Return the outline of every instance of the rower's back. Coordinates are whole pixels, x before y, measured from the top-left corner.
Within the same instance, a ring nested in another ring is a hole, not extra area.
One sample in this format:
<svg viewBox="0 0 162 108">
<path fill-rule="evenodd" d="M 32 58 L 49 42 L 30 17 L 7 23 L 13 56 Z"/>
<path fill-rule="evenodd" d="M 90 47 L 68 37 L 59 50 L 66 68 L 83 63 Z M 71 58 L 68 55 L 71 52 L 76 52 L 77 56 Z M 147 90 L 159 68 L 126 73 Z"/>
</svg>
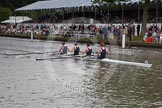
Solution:
<svg viewBox="0 0 162 108">
<path fill-rule="evenodd" d="M 74 55 L 79 55 L 80 50 L 79 46 L 76 45 L 76 47 L 74 51 Z"/>
<path fill-rule="evenodd" d="M 61 53 L 59 54 L 67 54 L 68 50 L 68 48 L 65 44 L 65 42 L 62 42 L 62 45 L 59 52 Z"/>
<path fill-rule="evenodd" d="M 88 51 L 86 52 L 86 56 L 91 56 L 92 52 L 92 48 L 88 45 L 87 46 Z"/>
<path fill-rule="evenodd" d="M 101 48 L 102 51 L 99 58 L 102 59 L 106 57 L 106 48 L 102 47 L 104 48 Z"/>
<path fill-rule="evenodd" d="M 100 44 L 100 48 L 98 53 L 98 57 L 99 59 L 103 59 L 107 57 L 105 56 L 110 53 L 109 52 L 107 48 L 105 46 L 104 42 L 101 42 Z"/>
<path fill-rule="evenodd" d="M 67 54 L 68 50 L 68 48 L 65 44 L 63 47 L 62 54 Z"/>
</svg>

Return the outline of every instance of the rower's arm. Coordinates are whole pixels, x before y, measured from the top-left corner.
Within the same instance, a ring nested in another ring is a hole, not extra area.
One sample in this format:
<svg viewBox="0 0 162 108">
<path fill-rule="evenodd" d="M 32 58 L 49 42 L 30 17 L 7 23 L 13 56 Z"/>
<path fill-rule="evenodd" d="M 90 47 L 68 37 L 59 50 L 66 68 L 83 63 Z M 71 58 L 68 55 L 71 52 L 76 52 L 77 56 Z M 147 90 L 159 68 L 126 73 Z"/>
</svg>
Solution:
<svg viewBox="0 0 162 108">
<path fill-rule="evenodd" d="M 86 47 L 82 53 L 83 54 L 87 52 L 88 51 Z"/>
<path fill-rule="evenodd" d="M 62 49 L 62 48 L 62 45 L 59 51 L 60 53 Z"/>
<path fill-rule="evenodd" d="M 107 55 L 110 55 L 110 51 L 107 49 L 106 48 L 107 52 Z"/>
<path fill-rule="evenodd" d="M 75 50 L 75 47 L 71 47 L 73 48 L 69 51 L 72 52 Z"/>
<path fill-rule="evenodd" d="M 100 55 L 102 51 L 100 50 L 102 49 L 99 49 L 97 55 L 98 57 Z"/>
<path fill-rule="evenodd" d="M 71 49 L 67 48 L 68 52 L 70 52 L 70 50 Z"/>
</svg>

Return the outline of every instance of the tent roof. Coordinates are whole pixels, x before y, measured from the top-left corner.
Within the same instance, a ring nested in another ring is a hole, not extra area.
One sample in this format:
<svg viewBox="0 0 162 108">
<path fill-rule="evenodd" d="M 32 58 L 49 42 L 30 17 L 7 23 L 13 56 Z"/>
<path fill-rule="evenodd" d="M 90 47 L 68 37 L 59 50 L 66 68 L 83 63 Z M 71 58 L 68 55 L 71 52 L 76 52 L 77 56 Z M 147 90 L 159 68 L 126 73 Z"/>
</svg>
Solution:
<svg viewBox="0 0 162 108">
<path fill-rule="evenodd" d="M 16 9 L 16 11 L 31 10 L 36 10 L 47 9 L 51 9 L 66 8 L 75 7 L 88 6 L 92 6 L 93 4 L 94 3 L 90 0 L 50 0 L 46 1 L 39 1 L 29 5 L 23 7 L 18 9 Z"/>
<path fill-rule="evenodd" d="M 16 16 L 12 16 L 7 20 L 0 22 L 3 23 L 11 23 L 9 24 L 22 23 L 23 22 L 32 20 L 32 19 L 26 16 L 18 16 L 14 17 Z"/>
<path fill-rule="evenodd" d="M 86 7 L 95 5 L 99 5 L 98 4 L 94 4 L 92 1 L 94 0 L 48 0 L 44 1 L 39 1 L 29 5 L 16 9 L 16 11 L 20 11 L 31 10 L 35 10 L 50 9 L 55 9 L 64 8 L 79 7 L 85 6 Z M 127 2 L 120 2 L 120 4 L 131 4 L 140 2 L 143 0 L 127 0 Z M 150 0 L 152 1 L 154 0 Z"/>
</svg>

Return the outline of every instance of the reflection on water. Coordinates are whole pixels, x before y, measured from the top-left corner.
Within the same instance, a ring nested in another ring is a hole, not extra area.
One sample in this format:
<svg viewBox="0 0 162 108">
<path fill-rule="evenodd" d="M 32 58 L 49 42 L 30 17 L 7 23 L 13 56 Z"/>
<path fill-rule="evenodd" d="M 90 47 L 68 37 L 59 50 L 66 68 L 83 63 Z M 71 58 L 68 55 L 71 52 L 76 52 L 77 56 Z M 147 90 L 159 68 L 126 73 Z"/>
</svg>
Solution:
<svg viewBox="0 0 162 108">
<path fill-rule="evenodd" d="M 158 49 L 141 48 L 125 49 L 121 49 L 117 47 L 111 46 L 111 58 L 114 59 L 125 60 L 130 61 L 143 62 L 146 60 L 153 64 L 153 68 L 142 68 L 140 67 L 117 64 L 91 61 L 85 61 L 82 59 L 66 59 L 62 60 L 42 61 L 35 61 L 29 58 L 44 57 L 43 55 L 39 54 L 34 54 L 26 56 L 17 57 L 16 55 L 7 55 L 10 54 L 15 54 L 27 52 L 34 52 L 36 51 L 45 52 L 58 49 L 61 43 L 55 42 L 31 42 L 28 40 L 23 40 L 7 38 L 1 38 L 0 43 L 0 107 L 5 108 L 73 108 L 158 108 L 162 107 L 162 63 L 162 50 Z M 80 45 L 82 49 L 85 45 Z M 69 42 L 67 45 L 72 46 Z"/>
<path fill-rule="evenodd" d="M 130 108 L 135 107 L 139 108 L 140 107 L 144 107 L 148 108 L 148 107 L 152 108 L 162 106 L 162 88 L 161 84 L 162 80 L 162 75 L 161 71 L 162 67 L 160 62 L 162 61 L 162 58 L 153 54 L 150 54 L 148 59 L 150 61 L 154 64 L 152 68 L 150 69 L 146 69 L 132 66 L 118 65 L 112 71 L 113 67 L 110 68 L 110 65 L 106 65 L 101 63 L 96 71 L 89 81 L 84 83 L 87 85 L 86 83 L 89 83 L 89 90 L 87 94 L 95 98 L 101 99 L 105 101 L 104 106 L 105 107 L 111 106 L 116 107 L 126 107 Z M 144 55 L 148 54 L 146 52 Z M 158 58 L 159 62 L 157 60 Z"/>
</svg>

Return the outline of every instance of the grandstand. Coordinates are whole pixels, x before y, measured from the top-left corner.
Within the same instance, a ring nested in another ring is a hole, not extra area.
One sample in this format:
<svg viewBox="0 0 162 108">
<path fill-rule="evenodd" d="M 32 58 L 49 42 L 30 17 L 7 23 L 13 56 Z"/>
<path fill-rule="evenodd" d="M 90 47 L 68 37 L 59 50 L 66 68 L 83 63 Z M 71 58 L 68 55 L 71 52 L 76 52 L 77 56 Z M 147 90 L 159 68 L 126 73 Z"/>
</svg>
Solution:
<svg viewBox="0 0 162 108">
<path fill-rule="evenodd" d="M 117 34 L 119 38 L 120 36 L 120 31 L 121 30 L 123 25 L 124 25 L 128 28 L 126 29 L 131 29 L 131 31 L 130 35 L 135 36 L 139 35 L 139 33 L 137 33 L 137 26 L 140 25 L 140 30 L 138 31 L 141 31 L 141 26 L 143 10 L 143 4 L 139 1 L 141 0 L 127 0 L 130 2 L 122 2 L 114 4 L 110 6 L 104 5 L 99 6 L 98 4 L 93 4 L 91 0 L 49 0 L 45 1 L 40 1 L 26 6 L 15 10 L 17 14 L 23 12 L 21 13 L 28 12 L 34 12 L 36 18 L 32 18 L 34 19 L 29 23 L 23 24 L 23 28 L 21 24 L 19 25 L 20 29 L 20 33 L 24 34 L 24 31 L 21 29 L 24 28 L 28 31 L 31 31 L 28 28 L 32 27 L 32 30 L 38 35 L 52 35 L 75 36 L 79 36 L 83 35 L 88 36 L 96 36 L 97 33 L 100 33 L 104 27 L 106 25 L 110 32 L 113 33 L 115 31 L 119 32 L 114 34 Z M 149 16 L 147 17 L 148 23 L 146 29 L 152 26 L 153 24 L 153 28 L 152 31 L 158 30 L 162 30 L 161 25 L 162 20 L 161 5 L 156 2 L 152 0 L 151 5 L 149 9 Z M 16 33 L 18 32 L 14 30 L 10 30 L 6 32 L 12 32 Z M 41 13 L 43 13 L 43 17 L 42 15 L 40 16 Z M 155 25 L 156 22 L 156 27 Z"/>
<path fill-rule="evenodd" d="M 35 19 L 34 23 L 35 22 L 39 22 L 40 23 L 44 22 L 49 23 L 80 23 L 88 23 L 91 21 L 84 20 L 77 22 L 72 19 L 74 19 L 82 17 L 86 19 L 91 19 L 95 20 L 94 23 L 133 23 L 131 22 L 137 23 L 138 21 L 138 23 L 142 21 L 143 5 L 140 1 L 142 0 L 128 0 L 128 2 L 123 2 L 117 3 L 108 7 L 104 5 L 100 6 L 97 4 L 92 4 L 94 3 L 90 0 L 49 0 L 47 1 L 40 1 L 23 7 L 15 10 L 18 12 L 21 11 L 35 11 L 39 13 L 41 11 L 45 11 L 49 10 L 53 11 L 53 14 L 48 14 Z M 161 11 L 161 5 L 156 3 L 156 1 L 155 0 L 151 0 L 151 6 L 149 12 L 148 22 L 151 23 L 155 23 L 156 21 L 161 22 L 162 22 Z M 159 12 L 157 17 L 157 10 Z"/>
</svg>

